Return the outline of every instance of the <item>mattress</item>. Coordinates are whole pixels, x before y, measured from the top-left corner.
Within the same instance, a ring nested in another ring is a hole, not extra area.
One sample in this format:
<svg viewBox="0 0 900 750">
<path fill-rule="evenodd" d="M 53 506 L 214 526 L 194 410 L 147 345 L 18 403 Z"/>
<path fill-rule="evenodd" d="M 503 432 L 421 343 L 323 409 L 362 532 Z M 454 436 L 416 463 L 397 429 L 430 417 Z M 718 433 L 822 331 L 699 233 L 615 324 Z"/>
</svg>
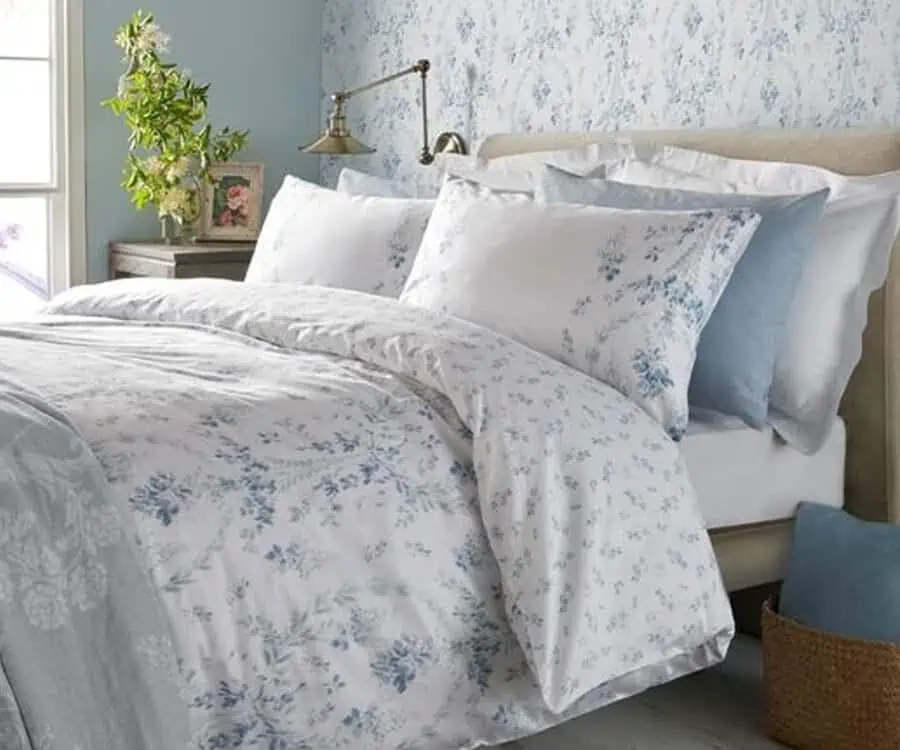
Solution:
<svg viewBox="0 0 900 750">
<path fill-rule="evenodd" d="M 843 507 L 844 470 L 846 435 L 843 420 L 837 419 L 823 448 L 814 455 L 804 455 L 785 444 L 770 428 L 757 430 L 729 421 L 715 423 L 692 422 L 680 446 L 697 494 L 707 528 L 714 529 L 785 519 L 793 516 L 798 503 L 804 500 L 817 502 L 836 507 Z"/>
</svg>

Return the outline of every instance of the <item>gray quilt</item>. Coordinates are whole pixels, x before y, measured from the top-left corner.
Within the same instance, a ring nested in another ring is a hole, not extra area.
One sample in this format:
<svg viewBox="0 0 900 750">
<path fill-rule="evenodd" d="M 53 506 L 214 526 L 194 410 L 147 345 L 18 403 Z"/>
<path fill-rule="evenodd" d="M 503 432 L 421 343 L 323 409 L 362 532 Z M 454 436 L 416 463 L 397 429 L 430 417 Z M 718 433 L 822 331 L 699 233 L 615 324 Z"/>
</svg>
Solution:
<svg viewBox="0 0 900 750">
<path fill-rule="evenodd" d="M 5 750 L 103 750 L 183 748 L 188 738 L 185 708 L 172 672 L 146 669 L 147 655 L 139 652 L 139 645 L 154 640 L 170 643 L 169 628 L 158 604 L 156 592 L 140 566 L 129 535 L 122 533 L 125 509 L 115 503 L 102 468 L 84 438 L 68 419 L 35 393 L 5 377 L 0 377 L 0 630 L 0 746 Z"/>
</svg>

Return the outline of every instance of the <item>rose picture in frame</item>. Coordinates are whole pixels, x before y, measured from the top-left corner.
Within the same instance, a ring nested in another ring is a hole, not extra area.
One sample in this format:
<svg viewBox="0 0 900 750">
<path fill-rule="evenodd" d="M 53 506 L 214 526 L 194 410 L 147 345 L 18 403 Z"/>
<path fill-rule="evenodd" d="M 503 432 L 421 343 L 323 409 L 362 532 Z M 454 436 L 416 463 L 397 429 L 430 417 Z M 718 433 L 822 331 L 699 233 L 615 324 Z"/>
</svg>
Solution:
<svg viewBox="0 0 900 750">
<path fill-rule="evenodd" d="M 225 163 L 213 165 L 210 169 L 211 181 L 204 186 L 200 233 L 201 239 L 214 240 L 252 241 L 257 239 L 261 224 L 262 196 L 264 165 L 256 163 Z"/>
</svg>

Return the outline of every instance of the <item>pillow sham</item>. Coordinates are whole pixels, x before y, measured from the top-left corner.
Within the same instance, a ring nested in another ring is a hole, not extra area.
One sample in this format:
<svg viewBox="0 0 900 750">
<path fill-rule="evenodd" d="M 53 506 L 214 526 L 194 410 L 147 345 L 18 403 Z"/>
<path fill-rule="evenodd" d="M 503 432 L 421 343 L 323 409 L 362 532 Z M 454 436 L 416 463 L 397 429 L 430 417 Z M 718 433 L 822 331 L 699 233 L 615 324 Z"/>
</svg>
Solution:
<svg viewBox="0 0 900 750">
<path fill-rule="evenodd" d="M 495 193 L 517 193 L 528 196 L 533 195 L 535 180 L 535 170 L 539 169 L 541 165 L 531 167 L 510 165 L 491 161 L 466 164 L 452 164 L 445 169 L 446 179 L 457 178 L 479 186 Z"/>
<path fill-rule="evenodd" d="M 548 151 L 528 152 L 496 157 L 490 160 L 480 160 L 480 166 L 525 169 L 534 174 L 545 165 L 550 165 L 576 175 L 585 175 L 609 162 L 637 156 L 636 145 L 629 140 L 623 139 L 599 143 L 588 143 L 571 148 Z"/>
<path fill-rule="evenodd" d="M 895 190 L 900 170 L 873 175 L 851 176 L 842 174 L 814 165 L 785 162 L 738 159 L 672 146 L 658 147 L 645 161 L 668 168 L 729 182 L 744 187 L 752 186 L 760 193 L 809 193 L 827 186 L 835 197 L 849 192 L 871 192 L 885 189 L 889 191 Z"/>
<path fill-rule="evenodd" d="M 686 212 L 640 212 L 583 206 L 540 204 L 524 196 L 489 193 L 466 181 L 453 179 L 446 181 L 400 301 L 454 315 L 504 334 L 605 382 L 641 406 L 678 440 L 688 422 L 687 390 L 699 334 L 761 219 L 750 209 Z"/>
<path fill-rule="evenodd" d="M 418 197 L 408 185 L 398 180 L 377 176 L 349 168 L 343 168 L 340 172 L 336 188 L 337 192 L 355 195 L 390 198 L 402 198 L 409 199 Z"/>
<path fill-rule="evenodd" d="M 793 303 L 786 336 L 777 358 L 770 401 L 773 406 L 769 421 L 786 440 L 808 454 L 816 453 L 825 442 L 853 372 L 862 355 L 863 333 L 867 322 L 868 302 L 873 292 L 884 284 L 888 274 L 892 249 L 900 228 L 900 201 L 897 196 L 878 195 L 838 198 L 827 205 L 825 217 L 819 231 L 816 246 L 805 269 Z"/>
<path fill-rule="evenodd" d="M 695 174 L 667 166 L 648 163 L 639 159 L 626 158 L 608 165 L 602 174 L 590 174 L 589 177 L 604 177 L 608 180 L 628 184 L 659 188 L 668 187 L 681 190 L 689 190 L 697 192 L 740 193 L 738 185 L 724 180 L 715 180 L 715 190 L 711 189 L 711 177 Z"/>
<path fill-rule="evenodd" d="M 336 287 L 390 297 L 398 296 L 409 272 L 434 206 L 434 201 L 360 196 L 342 193 L 287 176 L 269 207 L 245 280 L 252 282 L 281 282 Z"/>
<path fill-rule="evenodd" d="M 684 210 L 749 208 L 760 215 L 761 223 L 742 257 L 700 337 L 689 390 L 689 402 L 692 406 L 740 418 L 756 429 L 765 426 L 776 358 L 793 298 L 806 260 L 811 250 L 829 191 L 825 189 L 809 195 L 775 197 L 752 195 L 728 195 L 632 185 L 597 179 L 579 178 L 548 166 L 541 174 L 536 196 L 540 201 L 575 203 L 635 210 Z"/>
<path fill-rule="evenodd" d="M 622 140 L 610 143 L 590 144 L 575 148 L 552 151 L 530 152 L 497 157 L 487 160 L 479 157 L 474 160 L 449 160 L 441 165 L 447 175 L 460 178 L 478 184 L 495 192 L 503 192 L 533 194 L 538 173 L 545 165 L 550 164 L 569 173 L 581 175 L 601 173 L 606 164 L 617 162 L 635 154 L 635 148 L 630 142 Z"/>
<path fill-rule="evenodd" d="M 769 421 L 784 440 L 805 454 L 815 454 L 824 444 L 850 378 L 860 358 L 869 296 L 886 281 L 893 245 L 900 230 L 900 172 L 850 178 L 807 165 L 740 161 L 709 155 L 712 163 L 725 168 L 716 176 L 693 174 L 679 184 L 674 165 L 686 167 L 695 162 L 668 160 L 665 166 L 649 166 L 633 172 L 634 165 L 622 164 L 610 170 L 612 180 L 628 182 L 637 177 L 645 184 L 657 174 L 666 186 L 687 186 L 709 192 L 769 195 L 782 190 L 832 188 L 811 253 L 804 268 L 791 307 L 783 339 L 777 355 L 770 397 Z M 732 181 L 738 177 L 750 180 L 743 184 Z M 667 154 L 677 152 L 669 146 Z"/>
</svg>

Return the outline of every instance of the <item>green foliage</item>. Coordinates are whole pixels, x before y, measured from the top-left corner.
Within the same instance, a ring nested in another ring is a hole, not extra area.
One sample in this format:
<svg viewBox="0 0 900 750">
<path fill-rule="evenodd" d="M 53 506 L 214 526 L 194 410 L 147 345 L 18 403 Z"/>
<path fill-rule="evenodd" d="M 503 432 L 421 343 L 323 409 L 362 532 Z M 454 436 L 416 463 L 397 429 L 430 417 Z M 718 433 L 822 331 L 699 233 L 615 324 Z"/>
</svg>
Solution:
<svg viewBox="0 0 900 750">
<path fill-rule="evenodd" d="M 124 51 L 127 69 L 120 80 L 117 94 L 101 103 L 126 123 L 130 131 L 127 162 L 122 185 L 137 208 L 154 205 L 160 216 L 169 216 L 180 223 L 192 223 L 199 215 L 199 187 L 205 181 L 210 181 L 209 168 L 214 162 L 226 162 L 247 145 L 249 130 L 234 131 L 227 127 L 215 131 L 207 119 L 209 86 L 196 84 L 187 72 L 162 59 L 168 48 L 169 38 L 160 30 L 151 14 L 139 11 L 116 32 L 115 43 Z"/>
</svg>

